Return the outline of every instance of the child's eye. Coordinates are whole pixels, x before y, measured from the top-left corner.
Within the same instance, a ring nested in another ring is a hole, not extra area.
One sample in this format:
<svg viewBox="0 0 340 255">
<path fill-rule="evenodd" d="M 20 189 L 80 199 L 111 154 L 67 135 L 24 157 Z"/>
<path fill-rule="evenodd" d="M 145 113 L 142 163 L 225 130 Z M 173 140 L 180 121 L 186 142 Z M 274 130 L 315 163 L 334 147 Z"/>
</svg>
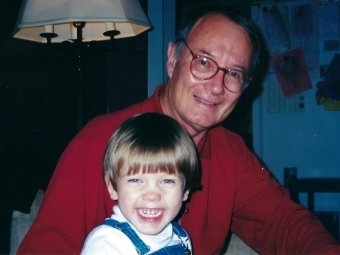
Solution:
<svg viewBox="0 0 340 255">
<path fill-rule="evenodd" d="M 141 181 L 138 179 L 129 179 L 128 182 L 136 183 Z"/>
<path fill-rule="evenodd" d="M 170 179 L 166 179 L 162 181 L 167 184 L 175 183 L 175 181 Z"/>
</svg>

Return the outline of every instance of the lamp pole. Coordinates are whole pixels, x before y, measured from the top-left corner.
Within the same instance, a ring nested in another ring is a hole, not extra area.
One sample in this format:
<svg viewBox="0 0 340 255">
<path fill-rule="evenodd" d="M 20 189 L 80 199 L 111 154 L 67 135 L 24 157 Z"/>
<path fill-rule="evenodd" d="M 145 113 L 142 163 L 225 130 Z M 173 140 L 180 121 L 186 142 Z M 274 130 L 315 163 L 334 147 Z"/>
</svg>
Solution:
<svg viewBox="0 0 340 255">
<path fill-rule="evenodd" d="M 77 65 L 78 63 L 77 70 L 77 85 L 78 103 L 77 107 L 78 117 L 78 132 L 80 131 L 83 125 L 83 85 L 82 81 L 83 77 L 82 68 L 82 48 L 81 50 L 82 42 L 82 30 L 85 25 L 85 22 L 73 22 L 73 27 L 74 25 L 77 29 L 77 37 L 75 41 L 77 45 L 78 54 L 77 59 Z"/>
<path fill-rule="evenodd" d="M 77 57 L 77 118 L 78 132 L 82 129 L 83 125 L 83 85 L 82 81 L 83 77 L 82 68 L 82 39 L 83 41 L 82 34 L 82 30 L 85 26 L 85 22 L 73 22 L 73 26 L 76 27 L 77 31 L 77 37 L 74 41 L 76 45 L 78 54 Z M 58 35 L 54 33 L 45 33 L 47 32 L 39 34 L 41 37 L 46 38 L 47 42 L 47 44 L 50 44 L 52 38 L 58 37 Z"/>
</svg>

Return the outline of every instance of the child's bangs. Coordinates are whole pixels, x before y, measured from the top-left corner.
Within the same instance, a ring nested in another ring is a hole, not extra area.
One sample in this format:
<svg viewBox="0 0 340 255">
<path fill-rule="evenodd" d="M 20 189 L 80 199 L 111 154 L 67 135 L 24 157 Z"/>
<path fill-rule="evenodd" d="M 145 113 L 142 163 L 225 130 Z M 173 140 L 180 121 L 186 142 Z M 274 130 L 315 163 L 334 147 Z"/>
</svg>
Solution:
<svg viewBox="0 0 340 255">
<path fill-rule="evenodd" d="M 127 161 L 126 162 L 128 166 L 128 175 L 138 174 L 141 170 L 144 173 L 162 173 L 175 174 L 178 172 L 177 165 L 177 160 L 172 157 L 174 156 L 169 155 L 165 155 L 162 153 L 148 153 L 148 155 L 140 155 L 140 154 L 132 156 L 126 157 Z"/>
</svg>

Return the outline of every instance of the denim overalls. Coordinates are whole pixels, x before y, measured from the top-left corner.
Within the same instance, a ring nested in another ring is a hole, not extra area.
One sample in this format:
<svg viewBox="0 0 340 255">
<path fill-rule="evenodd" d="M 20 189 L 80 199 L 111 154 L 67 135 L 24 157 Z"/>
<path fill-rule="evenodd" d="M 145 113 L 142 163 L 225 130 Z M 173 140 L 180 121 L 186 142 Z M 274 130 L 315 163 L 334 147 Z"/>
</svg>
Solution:
<svg viewBox="0 0 340 255">
<path fill-rule="evenodd" d="M 127 222 L 119 222 L 115 220 L 111 219 L 107 219 L 101 224 L 111 226 L 121 231 L 131 240 L 134 245 L 136 249 L 138 254 L 142 255 L 148 253 L 150 249 L 138 236 L 136 233 L 130 226 Z M 166 247 L 149 254 L 156 255 L 191 255 L 191 251 L 186 247 L 184 243 Z M 178 235 L 181 238 L 188 238 L 187 234 L 184 230 L 177 222 L 172 223 L 174 233 Z"/>
</svg>

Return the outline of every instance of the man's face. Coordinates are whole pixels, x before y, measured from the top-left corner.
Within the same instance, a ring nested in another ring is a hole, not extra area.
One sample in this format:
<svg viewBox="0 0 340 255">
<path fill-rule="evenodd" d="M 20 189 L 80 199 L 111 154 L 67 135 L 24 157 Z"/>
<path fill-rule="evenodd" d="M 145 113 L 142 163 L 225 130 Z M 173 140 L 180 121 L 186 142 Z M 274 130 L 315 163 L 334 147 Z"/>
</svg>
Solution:
<svg viewBox="0 0 340 255">
<path fill-rule="evenodd" d="M 111 198 L 118 201 L 119 207 L 122 213 L 129 222 L 140 232 L 147 235 L 155 235 L 161 232 L 178 214 L 183 202 L 187 199 L 189 191 L 184 191 L 185 179 L 182 174 L 154 173 L 142 173 L 142 169 L 136 174 L 127 175 L 128 167 L 124 166 L 120 171 L 120 175 L 117 180 L 117 190 L 114 189 L 109 181 L 107 181 L 108 188 Z"/>
<path fill-rule="evenodd" d="M 179 59 L 176 59 L 175 52 L 175 48 L 173 44 L 169 44 L 167 68 L 169 77 L 168 86 L 168 96 L 165 100 L 166 104 L 164 112 L 179 121 L 193 137 L 198 133 L 206 130 L 222 121 L 228 116 L 235 106 L 241 94 L 228 91 L 223 84 L 223 72 L 219 71 L 215 76 L 208 80 L 200 80 L 194 77 L 190 71 L 190 67 L 192 56 L 188 48 L 184 47 Z M 222 68 L 248 71 L 252 53 L 252 46 L 247 32 L 241 27 L 221 15 L 214 14 L 203 17 L 197 22 L 189 34 L 186 42 L 194 54 L 201 55 L 211 58 Z"/>
</svg>

